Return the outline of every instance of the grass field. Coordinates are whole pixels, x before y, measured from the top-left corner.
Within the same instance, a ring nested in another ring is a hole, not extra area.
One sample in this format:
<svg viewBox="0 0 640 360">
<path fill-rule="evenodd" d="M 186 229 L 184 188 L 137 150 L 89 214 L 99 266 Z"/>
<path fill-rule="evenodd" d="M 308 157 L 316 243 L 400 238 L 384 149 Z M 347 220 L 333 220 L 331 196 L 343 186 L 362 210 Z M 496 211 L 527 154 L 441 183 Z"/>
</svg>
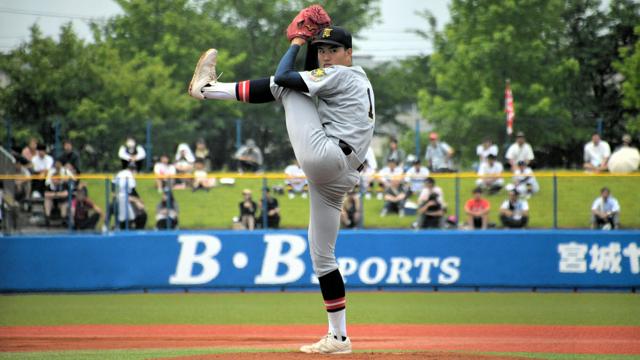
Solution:
<svg viewBox="0 0 640 360">
<path fill-rule="evenodd" d="M 580 172 L 576 172 L 576 177 L 558 177 L 558 227 L 563 228 L 588 228 L 590 224 L 590 208 L 601 187 L 606 186 L 611 188 L 613 196 L 619 200 L 621 207 L 621 223 L 624 228 L 640 228 L 640 203 L 637 199 L 637 194 L 640 187 L 640 177 L 586 176 Z M 175 195 L 181 210 L 180 225 L 182 229 L 227 229 L 231 228 L 231 218 L 238 215 L 238 203 L 241 198 L 241 190 L 248 187 L 254 191 L 254 199 L 257 203 L 262 185 L 262 179 L 238 179 L 234 187 L 219 186 L 207 193 L 201 191 L 193 193 L 189 190 L 176 190 Z M 539 177 L 538 181 L 541 188 L 540 192 L 529 200 L 531 228 L 551 228 L 553 224 L 553 177 Z M 373 199 L 364 201 L 365 228 L 408 228 L 416 219 L 414 215 L 401 218 L 395 215 L 384 217 L 378 216 L 384 202 Z M 308 200 L 297 197 L 291 200 L 284 196 L 278 196 L 282 215 L 281 228 L 307 228 L 309 214 Z M 161 198 L 155 189 L 153 180 L 138 180 L 138 191 L 146 205 L 149 216 L 147 227 L 154 228 L 155 207 Z M 455 214 L 455 178 L 443 178 L 436 181 L 445 193 L 445 199 L 449 206 L 449 214 Z M 91 198 L 101 207 L 105 208 L 105 187 L 104 180 L 88 180 Z M 475 178 L 460 178 L 460 207 L 471 195 L 471 191 L 475 185 Z M 490 220 L 499 224 L 498 209 L 506 195 L 502 193 L 488 197 L 492 205 Z M 268 186 L 281 185 L 283 180 L 269 180 Z"/>
</svg>

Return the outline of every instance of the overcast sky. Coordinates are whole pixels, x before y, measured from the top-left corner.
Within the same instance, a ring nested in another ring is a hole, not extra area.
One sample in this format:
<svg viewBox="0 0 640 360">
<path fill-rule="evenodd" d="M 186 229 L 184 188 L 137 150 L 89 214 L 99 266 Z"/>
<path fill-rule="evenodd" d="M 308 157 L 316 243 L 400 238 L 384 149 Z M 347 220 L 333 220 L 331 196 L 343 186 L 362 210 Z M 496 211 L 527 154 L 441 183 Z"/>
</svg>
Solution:
<svg viewBox="0 0 640 360">
<path fill-rule="evenodd" d="M 28 40 L 30 26 L 36 23 L 40 26 L 45 35 L 57 37 L 61 25 L 69 21 L 73 22 L 74 28 L 81 37 L 87 39 L 91 37 L 88 26 L 88 19 L 104 19 L 122 12 L 120 8 L 113 0 L 0 0 L 0 51 L 5 52 Z M 449 20 L 448 4 L 450 0 L 381 0 L 381 11 L 383 15 L 380 21 L 360 34 L 362 38 L 354 41 L 358 55 L 372 55 L 378 60 L 386 60 L 413 55 L 431 53 L 431 48 L 429 42 L 407 31 L 413 28 L 427 29 L 427 23 L 414 13 L 419 10 L 428 9 L 435 15 L 440 26 Z"/>
</svg>

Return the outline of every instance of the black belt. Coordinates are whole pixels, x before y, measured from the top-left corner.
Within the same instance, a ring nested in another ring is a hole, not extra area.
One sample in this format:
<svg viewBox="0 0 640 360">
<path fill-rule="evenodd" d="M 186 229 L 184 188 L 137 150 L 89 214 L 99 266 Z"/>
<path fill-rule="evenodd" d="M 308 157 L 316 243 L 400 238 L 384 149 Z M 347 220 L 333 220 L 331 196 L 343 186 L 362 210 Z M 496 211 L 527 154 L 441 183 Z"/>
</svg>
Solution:
<svg viewBox="0 0 640 360">
<path fill-rule="evenodd" d="M 340 139 L 338 144 L 341 149 L 346 156 L 350 155 L 353 151 L 353 149 L 345 142 L 341 140 Z M 360 165 L 357 169 L 358 172 L 361 172 L 364 167 L 364 164 L 360 164 Z"/>
</svg>

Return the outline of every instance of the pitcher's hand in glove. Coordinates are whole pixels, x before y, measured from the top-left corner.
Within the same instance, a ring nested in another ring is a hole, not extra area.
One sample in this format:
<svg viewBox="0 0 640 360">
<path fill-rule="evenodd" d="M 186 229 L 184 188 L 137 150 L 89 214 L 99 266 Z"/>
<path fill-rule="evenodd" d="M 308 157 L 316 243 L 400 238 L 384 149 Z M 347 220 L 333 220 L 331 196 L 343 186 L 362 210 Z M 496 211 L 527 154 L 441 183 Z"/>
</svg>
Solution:
<svg viewBox="0 0 640 360">
<path fill-rule="evenodd" d="M 331 19 L 325 10 L 319 5 L 312 5 L 302 10 L 298 14 L 287 28 L 287 37 L 289 41 L 297 37 L 307 40 L 318 34 L 321 29 L 330 25 Z"/>
</svg>

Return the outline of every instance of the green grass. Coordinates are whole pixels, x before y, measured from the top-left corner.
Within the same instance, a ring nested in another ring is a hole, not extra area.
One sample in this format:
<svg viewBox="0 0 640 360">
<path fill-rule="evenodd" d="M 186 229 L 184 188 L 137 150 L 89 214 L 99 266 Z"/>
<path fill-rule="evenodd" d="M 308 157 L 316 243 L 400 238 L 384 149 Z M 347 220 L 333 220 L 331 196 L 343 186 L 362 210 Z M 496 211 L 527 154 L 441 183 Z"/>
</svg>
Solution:
<svg viewBox="0 0 640 360">
<path fill-rule="evenodd" d="M 637 194 L 640 189 L 640 177 L 613 177 L 583 176 L 574 178 L 558 177 L 558 226 L 562 228 L 588 228 L 590 224 L 590 210 L 593 200 L 598 196 L 600 188 L 605 185 L 611 188 L 613 196 L 619 200 L 622 209 L 621 222 L 624 228 L 640 228 L 640 204 L 637 200 Z M 174 192 L 180 208 L 180 226 L 184 229 L 231 229 L 231 218 L 238 215 L 238 203 L 241 198 L 241 190 L 248 187 L 254 191 L 254 200 L 258 201 L 263 180 L 238 179 L 234 187 L 220 186 L 207 193 L 201 191 L 193 193 L 189 190 L 178 190 Z M 551 228 L 553 224 L 553 178 L 538 178 L 541 189 L 540 193 L 530 199 L 530 228 Z M 309 213 L 308 199 L 296 198 L 291 200 L 286 196 L 278 196 L 282 217 L 281 228 L 307 228 Z M 373 199 L 364 201 L 365 228 L 409 228 L 412 222 L 416 220 L 414 216 L 399 217 L 395 215 L 384 217 L 378 216 L 384 202 Z M 138 191 L 146 205 L 149 217 L 147 227 L 152 229 L 155 224 L 155 207 L 160 200 L 160 196 L 155 189 L 153 180 L 138 180 Z M 455 214 L 455 179 L 437 179 L 437 184 L 443 188 L 450 215 Z M 103 209 L 105 209 L 105 186 L 103 180 L 88 180 L 91 198 Z M 471 195 L 471 191 L 475 185 L 475 178 L 460 179 L 460 207 Z M 505 197 L 504 192 L 488 197 L 492 206 L 490 221 L 499 223 L 498 209 Z M 281 180 L 269 180 L 268 186 L 283 184 Z"/>
<path fill-rule="evenodd" d="M 239 294 L 217 293 L 195 294 L 98 294 L 76 295 L 9 295 L 0 297 L 0 326 L 28 325 L 103 324 L 326 324 L 321 296 L 315 292 L 304 293 L 249 293 Z M 640 297 L 634 294 L 604 293 L 418 293 L 393 292 L 350 292 L 349 297 L 349 323 L 439 324 L 529 324 L 552 325 L 619 325 L 640 326 Z"/>
</svg>

